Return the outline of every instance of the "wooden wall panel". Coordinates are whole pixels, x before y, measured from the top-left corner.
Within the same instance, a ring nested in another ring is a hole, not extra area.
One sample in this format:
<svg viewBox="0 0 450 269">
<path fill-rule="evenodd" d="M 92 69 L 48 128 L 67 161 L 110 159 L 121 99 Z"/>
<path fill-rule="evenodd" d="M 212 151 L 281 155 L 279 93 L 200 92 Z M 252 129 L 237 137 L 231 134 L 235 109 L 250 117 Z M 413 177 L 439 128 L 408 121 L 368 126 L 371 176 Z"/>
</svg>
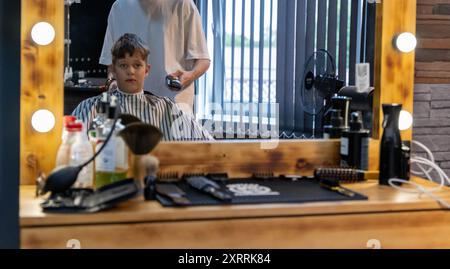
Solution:
<svg viewBox="0 0 450 269">
<path fill-rule="evenodd" d="M 403 109 L 413 114 L 414 67 L 415 61 L 415 53 L 402 53 L 395 49 L 393 45 L 393 40 L 395 36 L 401 33 L 406 32 L 416 33 L 416 0 L 396 0 L 394 1 L 383 1 L 377 5 L 377 28 L 375 58 L 375 75 L 374 116 L 374 133 L 375 137 L 381 137 L 382 123 L 383 116 L 382 109 L 382 104 L 389 103 L 399 103 L 403 105 Z M 402 131 L 402 139 L 407 140 L 412 140 L 412 130 Z"/>
<path fill-rule="evenodd" d="M 152 154 L 156 156 L 160 161 L 160 173 L 167 174 L 177 172 L 179 176 L 191 173 L 227 173 L 232 177 L 247 177 L 257 173 L 272 173 L 277 176 L 280 175 L 312 175 L 315 168 L 322 167 L 335 167 L 340 165 L 340 140 L 331 140 L 309 141 L 301 140 L 299 141 L 279 141 L 278 147 L 271 149 L 261 149 L 261 143 L 255 142 L 211 143 L 163 143 L 158 146 Z M 371 140 L 369 147 L 370 154 L 369 159 L 369 170 L 378 170 L 379 146 L 379 140 Z"/>
<path fill-rule="evenodd" d="M 233 177 L 247 177 L 257 173 L 261 174 L 272 173 L 276 175 L 304 174 L 312 174 L 315 168 L 327 166 L 338 166 L 340 162 L 340 144 L 338 140 L 324 140 L 320 141 L 279 141 L 278 145 L 272 149 L 261 149 L 262 144 L 257 142 L 209 143 L 163 143 L 159 145 L 153 153 L 160 160 L 162 173 L 170 173 L 177 172 L 180 176 L 187 173 L 227 173 Z"/>
<path fill-rule="evenodd" d="M 418 46 L 416 56 L 415 82 L 423 84 L 441 84 L 450 83 L 450 0 L 417 0 L 417 28 Z"/>
<path fill-rule="evenodd" d="M 64 53 L 64 8 L 63 1 L 22 0 L 21 33 L 21 148 L 20 160 L 21 183 L 33 183 L 38 169 L 47 173 L 52 170 L 55 164 L 55 157 L 61 138 L 63 107 L 63 75 Z M 31 125 L 31 116 L 38 109 L 48 109 L 56 116 L 56 126 L 51 132 L 44 134 L 36 132 Z M 54 26 L 56 33 L 55 41 L 46 46 L 38 46 L 31 38 L 31 30 L 34 24 L 41 21 L 46 21 Z M 31 159 L 37 160 L 37 163 Z"/>
</svg>

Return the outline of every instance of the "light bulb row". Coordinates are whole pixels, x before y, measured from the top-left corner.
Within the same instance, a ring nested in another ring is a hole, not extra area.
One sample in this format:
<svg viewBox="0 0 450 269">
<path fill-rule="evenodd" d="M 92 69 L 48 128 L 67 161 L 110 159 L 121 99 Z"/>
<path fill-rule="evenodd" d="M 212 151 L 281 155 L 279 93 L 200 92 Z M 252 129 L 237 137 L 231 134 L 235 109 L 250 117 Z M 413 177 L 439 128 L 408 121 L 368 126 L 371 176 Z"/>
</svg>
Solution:
<svg viewBox="0 0 450 269">
<path fill-rule="evenodd" d="M 408 32 L 404 32 L 394 37 L 393 44 L 394 42 L 394 48 L 403 53 L 409 53 L 413 52 L 416 48 L 418 43 L 417 40 L 416 36 L 412 33 Z M 400 114 L 399 123 L 399 128 L 402 132 L 411 128 L 413 124 L 413 117 L 410 112 L 406 111 L 407 110 L 402 110 Z"/>
<path fill-rule="evenodd" d="M 54 27 L 50 23 L 46 22 L 38 22 L 32 27 L 31 34 L 32 39 L 37 45 L 42 46 L 46 46 L 50 44 L 54 41 L 56 35 Z M 40 109 L 33 113 L 31 120 L 31 124 L 34 130 L 40 133 L 46 133 L 51 131 L 55 126 L 55 122 L 56 122 L 54 114 L 50 111 L 46 109 Z"/>
<path fill-rule="evenodd" d="M 32 40 L 37 44 L 43 46 L 51 44 L 55 38 L 55 29 L 49 22 L 38 22 L 32 27 L 31 34 Z M 44 133 L 51 131 L 55 125 L 55 115 L 50 111 L 45 109 L 41 109 L 32 114 L 32 125 L 35 130 L 39 132 Z M 417 40 L 414 34 L 405 31 L 394 38 L 394 47 L 400 51 L 400 52 L 407 53 L 414 51 L 417 45 Z M 412 115 L 406 111 L 402 111 L 400 118 L 400 130 L 406 130 L 410 128 L 413 123 Z"/>
</svg>

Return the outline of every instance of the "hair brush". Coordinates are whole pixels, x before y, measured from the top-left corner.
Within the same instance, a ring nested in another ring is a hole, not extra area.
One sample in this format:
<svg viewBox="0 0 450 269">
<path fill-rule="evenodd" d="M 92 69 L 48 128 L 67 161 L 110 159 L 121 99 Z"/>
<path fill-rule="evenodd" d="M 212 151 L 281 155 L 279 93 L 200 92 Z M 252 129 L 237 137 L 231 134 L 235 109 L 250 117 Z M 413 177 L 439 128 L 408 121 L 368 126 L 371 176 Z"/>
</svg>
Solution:
<svg viewBox="0 0 450 269">
<path fill-rule="evenodd" d="M 328 179 L 336 180 L 341 183 L 351 183 L 362 182 L 366 180 L 373 179 L 378 179 L 379 173 L 378 171 L 369 171 L 359 170 L 347 168 L 319 168 L 315 170 L 314 175 L 317 180 Z"/>
</svg>

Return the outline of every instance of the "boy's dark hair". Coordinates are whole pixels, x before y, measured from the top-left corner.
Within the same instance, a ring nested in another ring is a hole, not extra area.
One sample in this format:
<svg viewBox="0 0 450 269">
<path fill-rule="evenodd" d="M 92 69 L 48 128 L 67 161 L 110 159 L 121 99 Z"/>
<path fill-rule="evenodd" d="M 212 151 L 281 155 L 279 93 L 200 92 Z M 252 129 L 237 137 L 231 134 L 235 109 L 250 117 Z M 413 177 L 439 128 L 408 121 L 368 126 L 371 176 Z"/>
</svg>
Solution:
<svg viewBox="0 0 450 269">
<path fill-rule="evenodd" d="M 112 56 L 112 61 L 114 65 L 118 59 L 122 59 L 126 57 L 126 54 L 129 54 L 131 57 L 135 52 L 139 53 L 143 60 L 146 62 L 149 54 L 149 49 L 144 43 L 136 34 L 126 33 L 117 40 L 111 50 Z"/>
</svg>

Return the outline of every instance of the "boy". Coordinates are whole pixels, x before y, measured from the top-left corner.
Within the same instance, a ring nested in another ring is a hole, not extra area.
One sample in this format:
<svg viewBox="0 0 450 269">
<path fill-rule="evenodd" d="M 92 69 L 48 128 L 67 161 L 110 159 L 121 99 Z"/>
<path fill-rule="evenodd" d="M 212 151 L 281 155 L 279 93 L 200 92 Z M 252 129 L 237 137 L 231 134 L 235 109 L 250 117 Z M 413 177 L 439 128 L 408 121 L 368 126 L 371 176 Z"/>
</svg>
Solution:
<svg viewBox="0 0 450 269">
<path fill-rule="evenodd" d="M 192 116 L 186 114 L 172 101 L 166 97 L 160 97 L 150 94 L 144 94 L 143 87 L 145 78 L 150 73 L 151 67 L 147 62 L 149 51 L 140 38 L 133 34 L 124 34 L 114 45 L 111 52 L 113 61 L 112 68 L 112 72 L 117 82 L 118 88 L 107 94 L 117 96 L 122 114 L 130 114 L 139 118 L 144 122 L 153 125 L 161 130 L 163 134 L 163 140 L 167 141 L 184 140 L 211 140 L 212 136 L 195 121 Z M 72 114 L 83 121 L 88 129 L 96 116 L 98 108 L 100 105 L 101 96 L 97 96 L 83 101 L 77 107 Z"/>
</svg>

